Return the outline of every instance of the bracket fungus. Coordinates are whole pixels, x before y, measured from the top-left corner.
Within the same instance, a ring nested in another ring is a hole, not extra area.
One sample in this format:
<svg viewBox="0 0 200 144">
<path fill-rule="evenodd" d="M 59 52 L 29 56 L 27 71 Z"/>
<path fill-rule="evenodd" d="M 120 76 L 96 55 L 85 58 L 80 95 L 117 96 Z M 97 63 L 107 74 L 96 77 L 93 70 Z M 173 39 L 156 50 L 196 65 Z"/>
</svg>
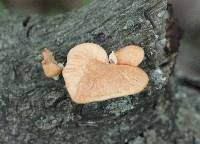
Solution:
<svg viewBox="0 0 200 144">
<path fill-rule="evenodd" d="M 117 64 L 109 63 L 108 56 L 106 52 L 103 48 L 98 45 L 91 43 L 85 43 L 76 46 L 69 51 L 67 58 L 67 63 L 62 72 L 65 82 L 67 88 L 71 98 L 74 102 L 83 104 L 92 102 L 103 101 L 109 99 L 138 93 L 142 91 L 147 85 L 149 80 L 147 74 L 141 69 L 137 67 L 143 59 L 144 55 L 143 49 L 136 46 L 129 46 L 122 49 L 114 53 L 115 59 L 111 58 L 112 61 Z"/>
<path fill-rule="evenodd" d="M 62 64 L 58 64 L 55 59 L 52 52 L 46 48 L 45 48 L 42 53 L 43 59 L 42 63 L 41 61 L 43 69 L 43 70 L 46 76 L 50 78 L 53 78 L 54 80 L 58 80 L 59 76 L 61 73 L 63 68 Z"/>
</svg>

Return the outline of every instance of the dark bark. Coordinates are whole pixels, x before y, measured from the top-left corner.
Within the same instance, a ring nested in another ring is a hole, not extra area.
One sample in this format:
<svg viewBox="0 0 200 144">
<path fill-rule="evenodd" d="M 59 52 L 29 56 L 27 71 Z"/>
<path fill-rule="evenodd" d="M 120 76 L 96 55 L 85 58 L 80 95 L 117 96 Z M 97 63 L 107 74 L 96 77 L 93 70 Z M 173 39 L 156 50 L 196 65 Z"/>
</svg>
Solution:
<svg viewBox="0 0 200 144">
<path fill-rule="evenodd" d="M 136 140 L 140 139 L 146 143 L 151 142 L 147 139 L 156 136 L 160 140 L 171 143 L 174 139 L 170 136 L 174 129 L 175 107 L 172 107 L 173 104 L 171 96 L 172 91 L 167 88 L 168 79 L 173 69 L 179 41 L 180 38 L 178 30 L 173 18 L 167 12 L 167 0 L 96 0 L 91 5 L 72 12 L 47 17 L 35 15 L 29 16 L 5 13 L 0 20 L 0 94 L 0 142 L 5 143 L 36 143 L 40 144 L 49 143 L 107 143 L 135 143 Z M 54 81 L 45 77 L 41 68 L 38 56 L 44 47 L 50 48 L 56 54 L 56 59 L 60 62 L 66 62 L 66 56 L 69 50 L 74 46 L 84 42 L 92 42 L 97 43 L 104 47 L 108 52 L 130 44 L 137 44 L 144 48 L 145 52 L 145 59 L 141 66 L 149 75 L 150 81 L 148 86 L 145 91 L 137 95 L 120 98 L 97 103 L 93 103 L 84 105 L 78 105 L 72 102 L 64 86 L 63 77 L 58 81 Z"/>
</svg>

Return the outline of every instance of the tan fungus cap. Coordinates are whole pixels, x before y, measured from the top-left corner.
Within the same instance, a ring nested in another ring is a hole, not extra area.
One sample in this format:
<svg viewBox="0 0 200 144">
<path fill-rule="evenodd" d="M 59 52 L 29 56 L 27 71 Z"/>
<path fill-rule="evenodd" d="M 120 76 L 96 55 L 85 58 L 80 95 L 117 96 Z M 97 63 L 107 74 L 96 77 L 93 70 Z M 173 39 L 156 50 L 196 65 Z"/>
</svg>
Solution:
<svg viewBox="0 0 200 144">
<path fill-rule="evenodd" d="M 79 103 L 87 103 L 101 101 L 109 99 L 123 96 L 128 95 L 135 94 L 142 91 L 147 85 L 149 80 L 147 74 L 141 69 L 137 67 L 126 65 L 121 65 L 109 64 L 108 59 L 107 53 L 103 48 L 98 45 L 91 43 L 85 43 L 75 46 L 77 47 L 72 48 L 68 54 L 67 63 L 62 73 L 70 96 L 74 102 Z M 138 60 L 137 64 L 142 61 Z M 128 62 L 128 59 L 123 60 Z M 124 50 L 121 52 L 125 54 Z M 121 54 L 119 58 L 122 58 Z"/>
</svg>

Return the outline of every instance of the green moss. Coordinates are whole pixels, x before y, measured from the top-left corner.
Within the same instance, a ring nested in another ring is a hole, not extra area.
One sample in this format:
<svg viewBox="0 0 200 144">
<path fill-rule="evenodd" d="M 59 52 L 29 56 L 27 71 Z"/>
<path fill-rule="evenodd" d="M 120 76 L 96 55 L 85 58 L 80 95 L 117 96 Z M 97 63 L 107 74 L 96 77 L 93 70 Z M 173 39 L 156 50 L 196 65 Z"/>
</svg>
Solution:
<svg viewBox="0 0 200 144">
<path fill-rule="evenodd" d="M 2 0 L 0 0 L 0 14 L 1 16 L 4 10 L 4 6 Z"/>
<path fill-rule="evenodd" d="M 84 5 L 88 5 L 91 1 L 92 3 L 92 0 L 84 0 Z"/>
</svg>

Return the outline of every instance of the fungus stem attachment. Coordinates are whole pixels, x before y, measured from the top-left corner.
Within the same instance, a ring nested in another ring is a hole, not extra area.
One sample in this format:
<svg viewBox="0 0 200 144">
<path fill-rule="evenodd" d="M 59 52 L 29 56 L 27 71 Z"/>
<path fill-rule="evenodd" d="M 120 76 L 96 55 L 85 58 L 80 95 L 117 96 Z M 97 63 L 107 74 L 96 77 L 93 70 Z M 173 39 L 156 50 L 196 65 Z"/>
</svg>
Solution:
<svg viewBox="0 0 200 144">
<path fill-rule="evenodd" d="M 113 50 L 109 56 L 109 63 L 113 64 L 117 64 L 117 58 L 114 52 Z"/>
</svg>

